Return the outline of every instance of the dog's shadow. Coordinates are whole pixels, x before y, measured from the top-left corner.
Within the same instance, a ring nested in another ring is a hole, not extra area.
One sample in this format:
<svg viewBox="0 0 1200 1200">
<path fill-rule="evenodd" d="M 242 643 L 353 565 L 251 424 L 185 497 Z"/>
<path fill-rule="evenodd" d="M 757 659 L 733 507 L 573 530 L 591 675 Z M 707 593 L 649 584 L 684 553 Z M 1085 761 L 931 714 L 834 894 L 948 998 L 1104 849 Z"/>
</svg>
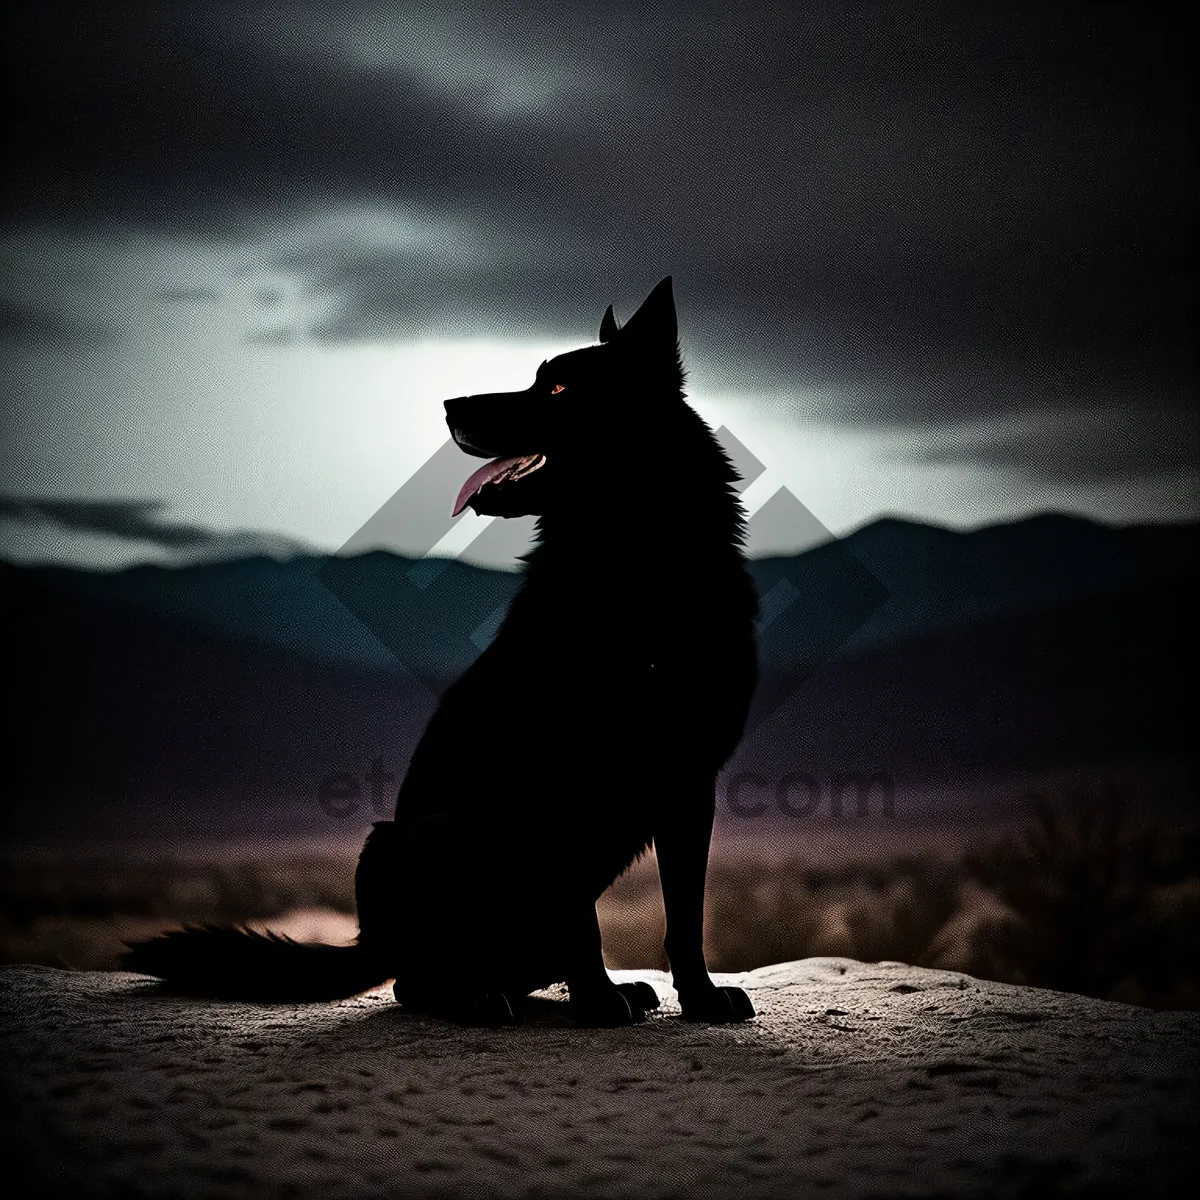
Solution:
<svg viewBox="0 0 1200 1200">
<path fill-rule="evenodd" d="M 112 999 L 120 1003 L 171 1002 L 192 1009 L 210 1010 L 215 1006 L 230 1004 L 259 1009 L 265 1014 L 275 1011 L 316 1010 L 345 1002 L 322 1000 L 306 1002 L 289 1001 L 285 1003 L 241 998 L 201 997 L 161 980 L 147 979 L 115 994 Z M 578 1029 L 571 1017 L 565 985 L 520 998 L 513 1006 L 520 1024 L 508 1028 Z M 368 1021 L 374 1027 L 377 1021 L 402 1022 L 407 1026 L 462 1032 L 498 1032 L 493 1027 L 462 1024 L 396 1003 L 373 1005 L 363 1020 L 345 1028 L 330 1031 L 329 1037 L 339 1037 Z M 649 1015 L 640 1027 L 661 1021 L 670 1014 L 656 1013 Z M 634 1025 L 620 1027 L 626 1029 L 639 1028 Z"/>
</svg>

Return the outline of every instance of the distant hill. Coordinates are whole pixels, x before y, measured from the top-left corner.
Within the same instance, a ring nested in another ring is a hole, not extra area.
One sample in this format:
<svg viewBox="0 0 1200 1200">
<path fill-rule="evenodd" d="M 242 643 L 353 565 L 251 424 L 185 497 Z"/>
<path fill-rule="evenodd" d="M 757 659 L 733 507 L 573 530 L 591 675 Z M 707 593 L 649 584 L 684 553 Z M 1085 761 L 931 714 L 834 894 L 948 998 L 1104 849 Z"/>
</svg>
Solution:
<svg viewBox="0 0 1200 1200">
<path fill-rule="evenodd" d="M 68 832 L 82 821 L 107 832 L 304 830 L 331 822 L 316 800 L 321 781 L 343 771 L 358 778 L 360 793 L 348 820 L 364 822 L 373 816 L 365 774 L 374 758 L 399 775 L 439 690 L 485 646 L 520 576 L 446 560 L 413 561 L 380 551 L 353 558 L 251 558 L 171 569 L 148 566 L 112 573 L 0 565 L 16 715 L 10 727 L 9 830 Z M 888 518 L 800 555 L 750 564 L 764 606 L 760 643 L 764 680 L 755 723 L 734 768 L 987 773 L 1086 760 L 1179 753 L 1189 744 L 1180 701 L 1197 608 L 1197 526 L 1112 527 L 1050 515 L 965 533 Z M 375 784 L 383 811 L 394 782 Z"/>
</svg>

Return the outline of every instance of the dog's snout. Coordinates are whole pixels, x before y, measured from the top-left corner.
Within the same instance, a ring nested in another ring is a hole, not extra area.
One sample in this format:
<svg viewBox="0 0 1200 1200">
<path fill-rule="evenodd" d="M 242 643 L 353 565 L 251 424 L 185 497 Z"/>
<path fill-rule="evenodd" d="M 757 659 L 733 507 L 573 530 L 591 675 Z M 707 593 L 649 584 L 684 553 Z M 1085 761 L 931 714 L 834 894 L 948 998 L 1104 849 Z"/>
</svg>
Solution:
<svg viewBox="0 0 1200 1200">
<path fill-rule="evenodd" d="M 457 397 L 444 401 L 444 406 L 446 423 L 453 433 L 457 428 L 476 423 L 472 420 L 471 397 Z"/>
<path fill-rule="evenodd" d="M 456 444 L 468 453 L 483 457 L 510 456 L 544 452 L 545 438 L 539 434 L 540 427 L 534 399 L 534 388 L 523 392 L 479 394 L 452 398 L 443 402 L 448 426 Z"/>
</svg>

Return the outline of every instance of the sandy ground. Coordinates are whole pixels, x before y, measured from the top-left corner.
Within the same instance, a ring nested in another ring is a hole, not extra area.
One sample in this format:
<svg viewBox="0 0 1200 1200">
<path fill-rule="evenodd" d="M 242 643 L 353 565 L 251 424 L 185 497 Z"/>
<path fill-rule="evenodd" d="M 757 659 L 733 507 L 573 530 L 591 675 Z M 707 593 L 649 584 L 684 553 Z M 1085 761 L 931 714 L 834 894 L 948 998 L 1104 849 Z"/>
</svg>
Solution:
<svg viewBox="0 0 1200 1200">
<path fill-rule="evenodd" d="M 325 1197 L 390 1195 L 483 1196 L 906 1196 L 1175 1195 L 1196 1166 L 1200 1014 L 1159 1012 L 889 963 L 866 965 L 843 959 L 806 959 L 731 978 L 750 990 L 760 1016 L 746 1026 L 700 1027 L 680 1021 L 666 977 L 656 972 L 619 973 L 653 982 L 667 1002 L 647 1025 L 621 1030 L 575 1030 L 552 995 L 530 1001 L 526 1025 L 498 1031 L 467 1030 L 408 1014 L 382 989 L 344 1003 L 272 1007 L 164 998 L 144 977 L 15 966 L 2 971 L 6 1179 L 22 1179 L 22 1194 Z"/>
</svg>

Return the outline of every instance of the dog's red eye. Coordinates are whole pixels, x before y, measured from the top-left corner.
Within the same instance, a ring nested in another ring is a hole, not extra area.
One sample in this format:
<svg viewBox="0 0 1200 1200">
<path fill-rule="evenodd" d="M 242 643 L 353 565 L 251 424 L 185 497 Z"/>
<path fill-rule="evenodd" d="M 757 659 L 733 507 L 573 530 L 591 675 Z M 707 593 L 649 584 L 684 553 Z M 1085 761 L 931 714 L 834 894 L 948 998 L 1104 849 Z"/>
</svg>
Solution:
<svg viewBox="0 0 1200 1200">
<path fill-rule="evenodd" d="M 555 384 L 551 389 L 551 394 L 557 394 L 561 393 L 565 390 L 564 385 L 560 384 Z"/>
</svg>

